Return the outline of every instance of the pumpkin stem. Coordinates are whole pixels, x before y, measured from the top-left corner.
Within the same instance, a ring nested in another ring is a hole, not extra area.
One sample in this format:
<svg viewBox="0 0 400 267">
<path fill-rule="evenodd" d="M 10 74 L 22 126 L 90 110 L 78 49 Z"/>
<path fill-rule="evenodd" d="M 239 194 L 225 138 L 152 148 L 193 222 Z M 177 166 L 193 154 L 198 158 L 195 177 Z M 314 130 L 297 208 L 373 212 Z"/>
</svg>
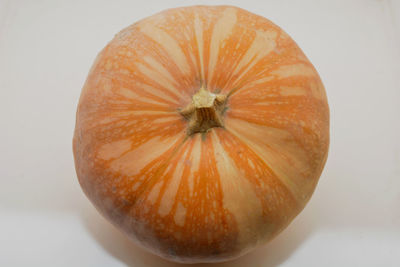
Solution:
<svg viewBox="0 0 400 267">
<path fill-rule="evenodd" d="M 189 121 L 188 128 L 188 134 L 191 135 L 195 133 L 203 132 L 207 132 L 210 128 L 217 127 L 223 127 L 223 114 L 225 110 L 225 105 L 227 97 L 225 95 L 212 93 L 203 87 L 201 87 L 199 91 L 192 97 L 192 102 L 187 106 L 179 111 L 184 118 Z"/>
</svg>

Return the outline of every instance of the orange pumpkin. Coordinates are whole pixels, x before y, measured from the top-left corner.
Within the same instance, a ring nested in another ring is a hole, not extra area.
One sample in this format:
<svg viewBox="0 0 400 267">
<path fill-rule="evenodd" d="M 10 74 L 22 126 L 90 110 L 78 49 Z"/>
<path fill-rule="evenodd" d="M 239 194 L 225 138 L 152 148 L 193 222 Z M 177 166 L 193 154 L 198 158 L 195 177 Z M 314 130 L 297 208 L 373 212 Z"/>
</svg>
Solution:
<svg viewBox="0 0 400 267">
<path fill-rule="evenodd" d="M 329 142 L 329 113 L 325 90 L 317 72 L 298 46 L 285 32 L 268 20 L 239 8 L 228 6 L 195 6 L 167 10 L 140 21 L 121 31 L 99 54 L 84 85 L 79 103 L 73 144 L 76 168 L 80 183 L 87 196 L 104 216 L 136 242 L 154 253 L 170 260 L 182 262 L 212 262 L 232 259 L 271 239 L 284 229 L 303 208 L 312 195 L 326 161 Z"/>
</svg>

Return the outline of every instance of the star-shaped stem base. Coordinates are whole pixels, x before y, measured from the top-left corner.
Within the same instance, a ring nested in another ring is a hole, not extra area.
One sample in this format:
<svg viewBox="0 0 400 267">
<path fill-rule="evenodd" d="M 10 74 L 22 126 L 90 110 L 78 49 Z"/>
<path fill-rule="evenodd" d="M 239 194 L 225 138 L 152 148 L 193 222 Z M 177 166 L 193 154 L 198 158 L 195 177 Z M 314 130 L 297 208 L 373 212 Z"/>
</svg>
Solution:
<svg viewBox="0 0 400 267">
<path fill-rule="evenodd" d="M 199 91 L 193 96 L 192 101 L 189 105 L 179 111 L 184 118 L 189 121 L 188 126 L 188 134 L 191 135 L 195 133 L 203 132 L 207 132 L 210 128 L 217 127 L 223 127 L 223 114 L 225 110 L 225 105 L 227 97 L 222 94 L 214 94 L 207 90 L 202 86 Z"/>
</svg>

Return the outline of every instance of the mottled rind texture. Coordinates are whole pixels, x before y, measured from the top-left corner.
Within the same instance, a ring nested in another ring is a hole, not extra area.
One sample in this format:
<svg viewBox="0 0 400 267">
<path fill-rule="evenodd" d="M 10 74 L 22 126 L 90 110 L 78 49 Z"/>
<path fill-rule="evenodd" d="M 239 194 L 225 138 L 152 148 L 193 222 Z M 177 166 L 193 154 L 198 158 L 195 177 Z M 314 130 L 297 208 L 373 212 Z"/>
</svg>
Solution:
<svg viewBox="0 0 400 267">
<path fill-rule="evenodd" d="M 232 259 L 269 240 L 283 230 L 303 208 L 313 193 L 326 160 L 329 142 L 329 111 L 324 87 L 315 69 L 297 45 L 285 32 L 268 20 L 241 9 L 229 6 L 194 6 L 167 10 L 138 22 L 120 32 L 99 54 L 84 85 L 79 104 L 73 146 L 77 174 L 84 192 L 102 214 L 138 244 L 169 260 L 192 263 L 222 261 Z M 211 92 L 228 96 L 223 119 L 223 127 L 212 128 L 206 133 L 187 134 L 188 121 L 177 112 L 191 103 L 192 97 L 202 86 Z"/>
</svg>

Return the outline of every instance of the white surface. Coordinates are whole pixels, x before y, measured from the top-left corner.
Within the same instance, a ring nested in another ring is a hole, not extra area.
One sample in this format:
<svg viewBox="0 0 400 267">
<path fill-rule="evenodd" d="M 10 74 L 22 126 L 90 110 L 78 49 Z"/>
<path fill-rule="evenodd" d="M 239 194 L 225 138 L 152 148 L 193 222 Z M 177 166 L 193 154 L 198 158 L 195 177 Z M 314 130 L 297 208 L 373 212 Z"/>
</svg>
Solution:
<svg viewBox="0 0 400 267">
<path fill-rule="evenodd" d="M 266 17 L 282 27 L 294 38 L 317 68 L 326 86 L 331 110 L 331 147 L 327 164 L 315 194 L 309 204 L 284 233 L 267 245 L 235 261 L 214 266 L 286 266 L 386 266 L 400 267 L 400 1 L 347 0 L 337 1 L 306 0 L 294 1 L 157 1 L 153 0 L 101 1 L 0 1 L 0 266 L 179 266 L 151 255 L 133 245 L 98 214 L 81 191 L 74 171 L 71 144 L 77 102 L 88 71 L 97 53 L 118 31 L 137 20 L 166 8 L 194 4 L 234 4 Z"/>
</svg>

